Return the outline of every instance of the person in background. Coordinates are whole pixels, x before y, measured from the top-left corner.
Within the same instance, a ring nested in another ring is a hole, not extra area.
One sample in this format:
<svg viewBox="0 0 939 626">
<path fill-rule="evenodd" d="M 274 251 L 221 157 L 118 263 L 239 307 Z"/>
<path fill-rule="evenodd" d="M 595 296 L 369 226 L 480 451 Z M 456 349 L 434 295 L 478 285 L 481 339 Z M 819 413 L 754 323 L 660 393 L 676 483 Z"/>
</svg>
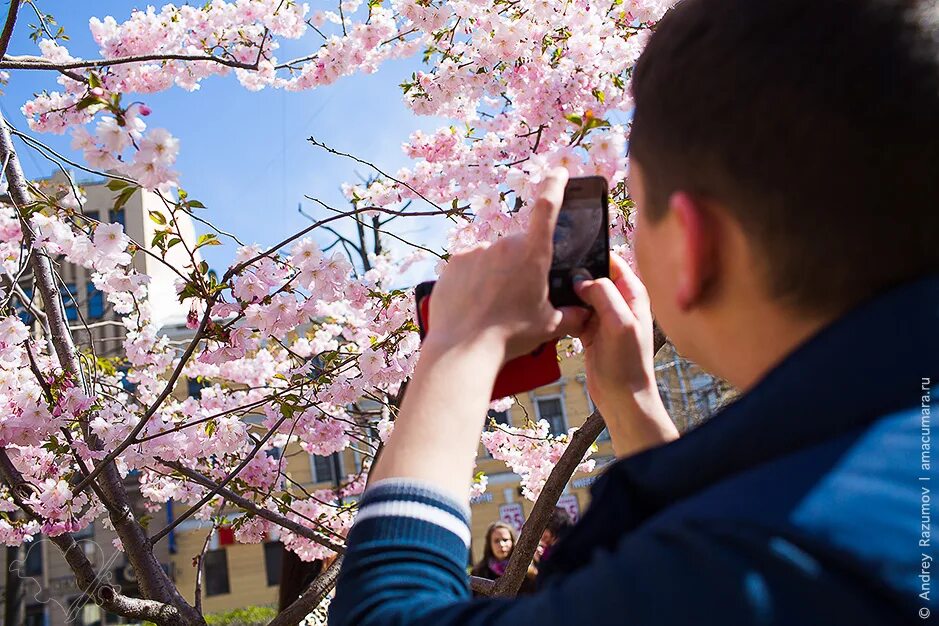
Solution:
<svg viewBox="0 0 939 626">
<path fill-rule="evenodd" d="M 545 529 L 542 534 L 536 554 L 539 565 L 543 563 L 549 558 L 554 547 L 557 542 L 564 538 L 570 530 L 574 526 L 574 522 L 569 513 L 566 509 L 559 507 L 555 507 Z"/>
<path fill-rule="evenodd" d="M 503 576 L 516 543 L 516 532 L 511 526 L 501 521 L 497 521 L 490 525 L 485 536 L 485 544 L 483 557 L 471 570 L 471 575 L 492 580 L 496 580 Z M 534 565 L 530 565 L 518 593 L 530 593 L 535 591 L 537 571 Z"/>
<path fill-rule="evenodd" d="M 485 537 L 485 544 L 482 558 L 471 570 L 471 575 L 492 580 L 500 578 L 504 573 L 516 542 L 516 535 L 514 529 L 504 522 L 498 521 L 493 523 L 488 527 Z"/>
</svg>

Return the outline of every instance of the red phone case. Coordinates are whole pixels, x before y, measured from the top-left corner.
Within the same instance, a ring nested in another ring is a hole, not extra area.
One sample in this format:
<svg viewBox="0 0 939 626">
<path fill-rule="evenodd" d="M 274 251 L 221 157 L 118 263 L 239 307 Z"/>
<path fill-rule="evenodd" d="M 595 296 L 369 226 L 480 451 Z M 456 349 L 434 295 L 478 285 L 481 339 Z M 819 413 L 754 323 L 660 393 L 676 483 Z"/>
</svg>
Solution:
<svg viewBox="0 0 939 626">
<path fill-rule="evenodd" d="M 557 353 L 557 339 L 542 344 L 532 353 L 507 361 L 498 374 L 493 389 L 492 400 L 498 399 L 532 390 L 538 387 L 557 381 L 561 376 Z M 418 320 L 423 339 L 429 329 L 429 312 L 430 294 L 418 299 Z"/>
</svg>

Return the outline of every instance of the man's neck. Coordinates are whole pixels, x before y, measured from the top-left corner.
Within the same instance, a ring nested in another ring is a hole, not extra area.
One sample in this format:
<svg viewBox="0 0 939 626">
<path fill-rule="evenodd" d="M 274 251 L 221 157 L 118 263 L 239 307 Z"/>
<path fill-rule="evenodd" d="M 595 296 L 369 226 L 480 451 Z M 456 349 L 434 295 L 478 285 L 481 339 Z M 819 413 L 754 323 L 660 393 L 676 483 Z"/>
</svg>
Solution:
<svg viewBox="0 0 939 626">
<path fill-rule="evenodd" d="M 742 392 L 750 389 L 799 346 L 837 318 L 839 315 L 811 316 L 799 315 L 771 304 L 753 304 L 739 308 L 716 324 L 715 332 L 711 337 L 708 353 L 716 355 L 713 371 Z"/>
</svg>

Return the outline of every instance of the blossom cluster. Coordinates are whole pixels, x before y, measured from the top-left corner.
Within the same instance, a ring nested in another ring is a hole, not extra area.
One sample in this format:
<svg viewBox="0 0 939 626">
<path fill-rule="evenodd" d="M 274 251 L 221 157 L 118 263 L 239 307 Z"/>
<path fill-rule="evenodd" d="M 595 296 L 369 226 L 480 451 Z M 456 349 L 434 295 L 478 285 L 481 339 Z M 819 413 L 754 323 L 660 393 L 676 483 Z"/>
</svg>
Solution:
<svg viewBox="0 0 939 626">
<path fill-rule="evenodd" d="M 537 499 L 555 465 L 568 446 L 575 428 L 563 435 L 553 435 L 546 419 L 536 423 L 518 427 L 500 425 L 482 434 L 482 442 L 493 458 L 502 461 L 521 477 L 521 484 L 523 496 L 533 501 Z M 589 473 L 595 468 L 595 461 L 589 458 L 596 448 L 592 446 L 576 469 L 580 472 Z"/>
</svg>

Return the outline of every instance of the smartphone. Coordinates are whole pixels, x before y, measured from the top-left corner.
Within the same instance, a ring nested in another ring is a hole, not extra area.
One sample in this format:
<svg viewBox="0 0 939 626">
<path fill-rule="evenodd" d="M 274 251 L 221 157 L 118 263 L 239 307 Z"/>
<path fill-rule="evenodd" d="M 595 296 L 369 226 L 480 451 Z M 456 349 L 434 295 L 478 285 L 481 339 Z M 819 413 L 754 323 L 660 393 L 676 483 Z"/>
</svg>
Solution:
<svg viewBox="0 0 939 626">
<path fill-rule="evenodd" d="M 548 276 L 549 299 L 554 306 L 584 305 L 573 289 L 573 277 L 580 273 L 596 278 L 609 276 L 608 186 L 604 177 L 573 178 L 568 182 L 553 239 L 553 262 Z M 506 363 L 498 374 L 491 398 L 497 399 L 525 392 L 558 380 L 561 375 L 557 353 L 557 339 L 541 345 L 530 354 L 521 356 Z M 429 329 L 429 303 L 434 281 L 420 283 L 415 290 L 419 331 L 422 341 Z"/>
<path fill-rule="evenodd" d="M 572 178 L 568 181 L 553 238 L 553 258 L 548 278 L 550 302 L 556 307 L 575 305 L 586 306 L 575 293 L 573 278 L 579 274 L 589 278 L 609 277 L 610 258 L 608 196 L 608 183 L 602 176 Z"/>
</svg>

